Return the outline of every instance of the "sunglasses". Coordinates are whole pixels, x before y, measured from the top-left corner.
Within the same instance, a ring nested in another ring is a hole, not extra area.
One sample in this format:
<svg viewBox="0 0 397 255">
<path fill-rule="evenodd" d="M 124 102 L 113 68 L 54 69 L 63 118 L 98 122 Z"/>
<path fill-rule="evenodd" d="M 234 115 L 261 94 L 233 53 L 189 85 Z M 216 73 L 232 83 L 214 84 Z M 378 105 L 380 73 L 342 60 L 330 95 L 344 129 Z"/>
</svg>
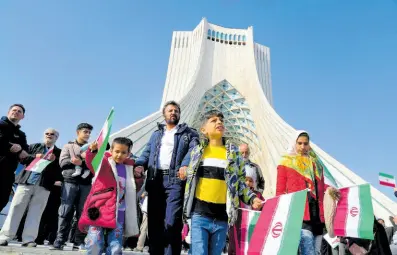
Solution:
<svg viewBox="0 0 397 255">
<path fill-rule="evenodd" d="M 55 133 L 45 133 L 45 135 L 54 136 L 55 136 Z"/>
<path fill-rule="evenodd" d="M 302 145 L 303 144 L 305 146 L 309 145 L 309 142 L 297 142 L 298 145 Z"/>
</svg>

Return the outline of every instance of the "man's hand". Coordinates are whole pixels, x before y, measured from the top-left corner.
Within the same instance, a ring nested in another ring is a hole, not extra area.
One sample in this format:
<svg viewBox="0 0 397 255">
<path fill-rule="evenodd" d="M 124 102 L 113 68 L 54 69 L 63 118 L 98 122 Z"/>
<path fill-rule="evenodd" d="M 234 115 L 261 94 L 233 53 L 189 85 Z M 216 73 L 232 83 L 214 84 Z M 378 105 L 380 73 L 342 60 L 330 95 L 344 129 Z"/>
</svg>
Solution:
<svg viewBox="0 0 397 255">
<path fill-rule="evenodd" d="M 50 154 L 48 158 L 49 161 L 54 161 L 56 158 L 54 154 Z"/>
<path fill-rule="evenodd" d="M 263 206 L 263 201 L 261 199 L 257 198 L 256 198 L 253 200 L 252 207 L 254 210 L 260 210 Z"/>
<path fill-rule="evenodd" d="M 82 165 L 82 161 L 80 159 L 76 158 L 72 158 L 71 161 L 71 163 L 75 165 L 80 166 Z"/>
<path fill-rule="evenodd" d="M 91 143 L 89 147 L 91 151 L 95 151 L 98 150 L 98 144 L 96 141 L 92 143 L 92 145 Z"/>
<path fill-rule="evenodd" d="M 30 155 L 25 151 L 23 150 L 19 155 L 19 159 L 23 160 L 24 159 Z"/>
<path fill-rule="evenodd" d="M 141 166 L 137 166 L 136 168 L 135 166 L 133 173 L 134 171 L 134 177 L 140 178 L 141 177 L 142 177 L 144 170 L 145 169 Z"/>
<path fill-rule="evenodd" d="M 59 188 L 62 184 L 62 182 L 60 181 L 56 181 L 54 184 L 54 186 L 59 186 Z"/>
<path fill-rule="evenodd" d="M 40 158 L 40 159 L 44 157 L 44 154 L 36 154 L 36 158 Z"/>
<path fill-rule="evenodd" d="M 187 176 L 187 166 L 184 166 L 180 168 L 177 174 L 178 178 L 182 180 L 186 180 Z"/>
<path fill-rule="evenodd" d="M 86 159 L 86 152 L 82 152 L 84 153 L 81 153 L 81 157 L 84 159 Z"/>
<path fill-rule="evenodd" d="M 22 147 L 18 144 L 12 144 L 11 149 L 10 147 L 10 152 L 15 153 L 16 153 L 22 150 Z"/>
</svg>

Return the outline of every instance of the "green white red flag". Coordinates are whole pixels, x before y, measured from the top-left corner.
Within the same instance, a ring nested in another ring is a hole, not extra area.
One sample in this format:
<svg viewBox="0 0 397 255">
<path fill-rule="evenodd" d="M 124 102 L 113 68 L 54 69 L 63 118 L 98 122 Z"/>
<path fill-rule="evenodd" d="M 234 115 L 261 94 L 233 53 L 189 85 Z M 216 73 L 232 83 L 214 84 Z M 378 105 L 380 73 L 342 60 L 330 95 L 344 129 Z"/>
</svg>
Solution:
<svg viewBox="0 0 397 255">
<path fill-rule="evenodd" d="M 301 191 L 280 196 L 266 200 L 262 210 L 261 214 L 255 227 L 249 244 L 248 254 L 253 255 L 266 254 L 283 255 L 297 254 L 301 233 L 302 224 L 307 194 L 307 190 Z"/>
<path fill-rule="evenodd" d="M 334 221 L 334 232 L 335 236 L 360 238 L 374 240 L 373 232 L 374 216 L 371 193 L 369 184 L 363 184 L 361 185 L 345 188 L 341 188 L 340 191 L 341 196 L 337 206 Z"/>
<path fill-rule="evenodd" d="M 93 166 L 95 172 L 97 172 L 99 168 L 105 153 L 109 138 L 112 126 L 112 123 L 114 115 L 114 109 L 112 108 L 104 124 L 96 141 L 98 144 L 98 151 L 92 162 L 92 166 Z"/>
<path fill-rule="evenodd" d="M 395 180 L 394 176 L 384 173 L 379 173 L 379 180 L 380 184 L 386 186 L 395 188 L 396 187 Z"/>
<path fill-rule="evenodd" d="M 232 254 L 239 255 L 244 255 L 248 254 L 248 249 L 251 238 L 255 227 L 261 213 L 260 211 L 257 211 L 245 209 L 238 209 L 238 216 L 236 221 L 234 225 L 230 230 L 229 235 L 229 251 L 230 249 L 235 252 Z"/>
<path fill-rule="evenodd" d="M 35 158 L 26 168 L 27 171 L 30 171 L 40 173 L 49 165 L 52 161 L 49 160 L 50 155 L 53 153 L 53 148 L 55 147 L 51 147 L 42 158 Z"/>
</svg>

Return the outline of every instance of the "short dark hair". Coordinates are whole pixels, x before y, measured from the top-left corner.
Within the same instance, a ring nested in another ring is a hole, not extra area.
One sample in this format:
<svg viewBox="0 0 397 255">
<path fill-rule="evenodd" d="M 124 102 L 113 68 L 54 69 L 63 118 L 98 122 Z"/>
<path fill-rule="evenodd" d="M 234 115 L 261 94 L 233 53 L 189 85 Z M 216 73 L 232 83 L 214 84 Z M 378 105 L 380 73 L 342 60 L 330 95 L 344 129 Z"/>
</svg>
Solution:
<svg viewBox="0 0 397 255">
<path fill-rule="evenodd" d="M 307 138 L 310 142 L 310 138 L 308 133 L 304 132 L 300 134 L 299 134 L 298 138 L 301 137 L 307 137 Z"/>
<path fill-rule="evenodd" d="M 118 137 L 114 139 L 112 143 L 111 148 L 113 148 L 114 144 L 118 144 L 125 145 L 128 147 L 128 151 L 130 151 L 132 149 L 133 145 L 133 141 L 130 139 L 126 137 Z"/>
<path fill-rule="evenodd" d="M 81 123 L 77 126 L 76 130 L 78 131 L 82 129 L 87 129 L 92 131 L 93 130 L 93 126 L 87 123 Z"/>
<path fill-rule="evenodd" d="M 205 125 L 208 120 L 213 117 L 218 117 L 224 119 L 224 117 L 223 113 L 219 111 L 214 109 L 215 110 L 212 110 L 208 111 L 201 116 L 200 121 L 201 125 L 199 126 L 203 127 L 203 125 Z"/>
<path fill-rule="evenodd" d="M 164 105 L 162 111 L 163 115 L 165 114 L 165 110 L 167 106 L 172 105 L 178 108 L 180 114 L 181 112 L 180 106 L 176 101 L 170 100 L 172 101 L 167 101 Z"/>
<path fill-rule="evenodd" d="M 14 107 L 16 106 L 21 108 L 24 114 L 25 114 L 25 110 L 26 111 L 24 106 L 21 104 L 17 104 L 19 103 L 15 104 L 14 104 L 9 107 L 9 111 Z"/>
</svg>

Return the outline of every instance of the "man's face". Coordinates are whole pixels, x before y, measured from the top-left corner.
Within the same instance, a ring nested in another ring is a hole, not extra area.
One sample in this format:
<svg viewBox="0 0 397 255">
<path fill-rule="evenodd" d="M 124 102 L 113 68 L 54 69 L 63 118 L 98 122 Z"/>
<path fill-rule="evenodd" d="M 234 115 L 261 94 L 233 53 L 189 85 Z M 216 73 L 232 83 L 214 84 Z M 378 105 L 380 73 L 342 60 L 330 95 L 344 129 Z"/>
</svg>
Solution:
<svg viewBox="0 0 397 255">
<path fill-rule="evenodd" d="M 249 148 L 247 144 L 242 144 L 239 149 L 242 156 L 244 160 L 248 160 L 250 155 L 250 153 Z"/>
<path fill-rule="evenodd" d="M 180 112 L 178 107 L 173 105 L 168 105 L 164 110 L 164 114 L 165 120 L 167 124 L 176 125 L 179 123 L 180 117 Z"/>
<path fill-rule="evenodd" d="M 77 131 L 77 136 L 79 140 L 86 142 L 88 142 L 89 139 L 91 134 L 91 130 L 84 128 Z"/>
<path fill-rule="evenodd" d="M 24 116 L 23 109 L 21 107 L 17 106 L 13 106 L 9 111 L 7 116 L 10 121 L 17 123 L 24 118 Z"/>
<path fill-rule="evenodd" d="M 385 226 L 385 223 L 383 219 L 379 219 L 378 222 L 379 223 L 384 226 Z"/>
<path fill-rule="evenodd" d="M 46 130 L 44 134 L 44 142 L 47 144 L 55 144 L 56 141 L 58 137 L 54 130 Z"/>
</svg>

